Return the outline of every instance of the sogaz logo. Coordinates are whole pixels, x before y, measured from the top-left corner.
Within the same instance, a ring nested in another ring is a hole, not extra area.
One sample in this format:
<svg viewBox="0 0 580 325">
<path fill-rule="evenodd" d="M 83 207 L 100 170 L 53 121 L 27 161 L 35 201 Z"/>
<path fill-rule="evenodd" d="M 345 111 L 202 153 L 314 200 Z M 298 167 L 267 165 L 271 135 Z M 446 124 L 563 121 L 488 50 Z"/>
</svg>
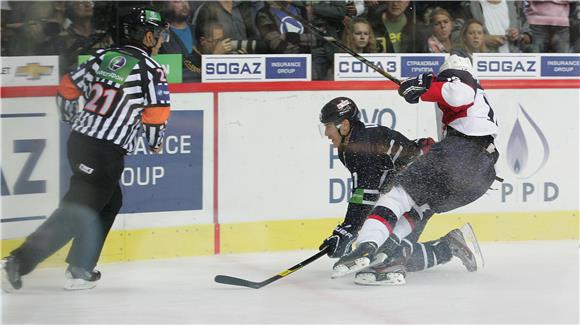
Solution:
<svg viewBox="0 0 580 325">
<path fill-rule="evenodd" d="M 476 57 L 475 68 L 476 66 L 476 71 L 479 77 L 507 77 L 511 78 L 522 77 L 534 77 L 539 76 L 539 67 L 536 56 L 532 55 L 528 56 L 524 55 L 512 56 L 514 55 L 487 55 L 483 54 Z"/>
<path fill-rule="evenodd" d="M 559 195 L 559 186 L 554 182 L 543 179 L 540 180 L 536 175 L 546 166 L 550 156 L 550 149 L 548 141 L 542 129 L 524 108 L 520 103 L 518 111 L 520 113 L 516 119 L 509 135 L 505 155 L 507 164 L 510 170 L 515 176 L 519 180 L 512 183 L 506 182 L 502 183 L 502 202 L 511 202 L 515 201 L 520 202 L 538 201 L 548 202 L 556 200 Z"/>
</svg>

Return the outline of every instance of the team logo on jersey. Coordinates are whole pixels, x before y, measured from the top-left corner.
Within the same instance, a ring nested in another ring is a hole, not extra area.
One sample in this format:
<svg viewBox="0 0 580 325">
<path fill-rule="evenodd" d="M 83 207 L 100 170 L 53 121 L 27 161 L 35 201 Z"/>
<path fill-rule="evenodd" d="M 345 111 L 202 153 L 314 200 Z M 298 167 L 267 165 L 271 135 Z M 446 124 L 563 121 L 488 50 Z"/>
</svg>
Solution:
<svg viewBox="0 0 580 325">
<path fill-rule="evenodd" d="M 291 17 L 287 16 L 282 19 L 280 26 L 280 32 L 283 33 L 287 33 L 289 32 L 301 34 L 304 32 L 304 28 L 302 24 L 298 21 Z"/>
<path fill-rule="evenodd" d="M 112 58 L 108 66 L 110 70 L 115 71 L 119 70 L 120 69 L 126 65 L 127 61 L 125 57 L 123 56 L 118 56 L 113 58 Z"/>
<path fill-rule="evenodd" d="M 519 103 L 519 110 L 523 115 L 521 119 L 517 117 L 508 140 L 506 156 L 508 165 L 512 172 L 522 178 L 528 178 L 533 176 L 545 166 L 550 155 L 550 149 L 545 135 L 537 124 Z"/>
</svg>

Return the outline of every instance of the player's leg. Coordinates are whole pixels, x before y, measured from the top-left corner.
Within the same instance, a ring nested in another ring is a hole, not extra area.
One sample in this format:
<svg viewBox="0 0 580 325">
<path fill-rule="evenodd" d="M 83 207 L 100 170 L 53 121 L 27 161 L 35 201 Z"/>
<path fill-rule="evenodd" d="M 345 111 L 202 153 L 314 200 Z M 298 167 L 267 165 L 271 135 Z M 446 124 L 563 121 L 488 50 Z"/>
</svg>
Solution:
<svg viewBox="0 0 580 325">
<path fill-rule="evenodd" d="M 122 205 L 122 191 L 118 184 L 111 198 L 98 215 L 98 218 L 84 220 L 84 225 L 78 225 L 79 230 L 73 241 L 72 245 L 66 260 L 69 265 L 65 273 L 66 280 L 64 289 L 71 290 L 88 289 L 96 286 L 96 282 L 100 279 L 101 275 L 99 271 L 94 270 L 102 250 L 105 240 Z"/>
<path fill-rule="evenodd" d="M 338 262 L 334 264 L 334 273 L 332 277 L 339 277 L 362 270 L 370 265 L 382 262 L 386 256 L 382 254 L 376 254 L 378 249 L 386 240 L 392 232 L 400 217 L 414 205 L 413 200 L 401 186 L 396 186 L 388 192 L 380 197 L 370 214 L 367 218 L 358 234 L 357 242 L 357 246 L 353 252 L 340 258 Z"/>
</svg>

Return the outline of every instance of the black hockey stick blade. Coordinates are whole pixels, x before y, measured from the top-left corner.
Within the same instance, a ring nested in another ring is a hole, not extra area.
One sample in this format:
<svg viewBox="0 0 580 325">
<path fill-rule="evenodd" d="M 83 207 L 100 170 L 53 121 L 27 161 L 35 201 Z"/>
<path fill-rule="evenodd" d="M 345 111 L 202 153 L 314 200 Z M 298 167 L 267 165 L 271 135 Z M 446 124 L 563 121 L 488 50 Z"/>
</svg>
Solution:
<svg viewBox="0 0 580 325">
<path fill-rule="evenodd" d="M 327 42 L 330 43 L 343 50 L 358 60 L 372 69 L 385 77 L 400 86 L 400 80 L 390 74 L 366 59 L 358 53 L 354 51 L 340 41 L 333 37 L 328 35 L 317 27 L 305 19 L 299 16 L 295 15 L 285 8 L 282 5 L 279 9 L 289 16 L 295 19 L 301 23 L 315 34 Z"/>
<path fill-rule="evenodd" d="M 270 278 L 261 282 L 254 282 L 239 278 L 230 276 L 223 275 L 219 275 L 215 276 L 214 281 L 218 283 L 247 287 L 255 289 L 258 289 L 267 285 L 288 275 L 293 273 L 298 270 L 323 256 L 327 254 L 328 247 L 324 247 L 323 249 L 314 255 L 303 261 L 295 265 L 290 268 L 285 270 Z"/>
</svg>

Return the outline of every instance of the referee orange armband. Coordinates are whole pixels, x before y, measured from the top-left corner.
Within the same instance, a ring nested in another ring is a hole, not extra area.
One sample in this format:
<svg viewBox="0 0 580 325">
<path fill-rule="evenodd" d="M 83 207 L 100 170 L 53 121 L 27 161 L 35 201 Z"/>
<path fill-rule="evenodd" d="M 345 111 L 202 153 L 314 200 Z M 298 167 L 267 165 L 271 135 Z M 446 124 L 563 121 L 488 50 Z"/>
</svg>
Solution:
<svg viewBox="0 0 580 325">
<path fill-rule="evenodd" d="M 145 108 L 142 114 L 142 124 L 157 125 L 166 123 L 169 118 L 170 114 L 170 106 L 162 106 L 160 107 L 149 107 Z"/>
</svg>

